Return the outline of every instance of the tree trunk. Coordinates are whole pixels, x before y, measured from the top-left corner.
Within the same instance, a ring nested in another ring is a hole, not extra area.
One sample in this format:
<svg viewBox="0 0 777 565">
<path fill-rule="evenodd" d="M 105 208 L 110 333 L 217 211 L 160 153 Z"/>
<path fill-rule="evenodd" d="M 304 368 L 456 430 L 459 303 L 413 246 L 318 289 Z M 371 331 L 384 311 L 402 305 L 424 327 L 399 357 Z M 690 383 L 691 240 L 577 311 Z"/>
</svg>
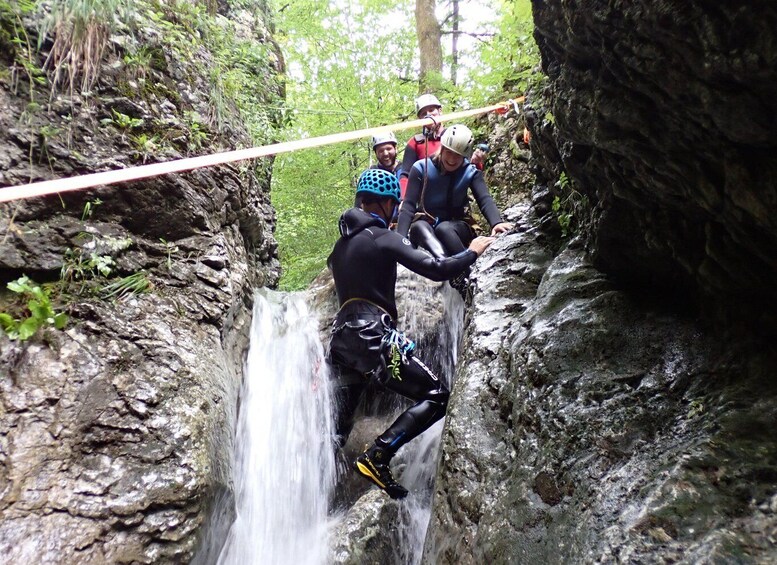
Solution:
<svg viewBox="0 0 777 565">
<path fill-rule="evenodd" d="M 416 0 L 416 26 L 419 45 L 420 63 L 419 92 L 426 92 L 438 86 L 442 73 L 441 29 L 435 15 L 435 0 Z"/>
<path fill-rule="evenodd" d="M 452 51 L 451 74 L 451 81 L 454 86 L 457 84 L 458 54 L 459 20 L 459 0 L 453 0 L 452 4 L 453 8 L 452 21 L 452 38 L 451 47 Z"/>
</svg>

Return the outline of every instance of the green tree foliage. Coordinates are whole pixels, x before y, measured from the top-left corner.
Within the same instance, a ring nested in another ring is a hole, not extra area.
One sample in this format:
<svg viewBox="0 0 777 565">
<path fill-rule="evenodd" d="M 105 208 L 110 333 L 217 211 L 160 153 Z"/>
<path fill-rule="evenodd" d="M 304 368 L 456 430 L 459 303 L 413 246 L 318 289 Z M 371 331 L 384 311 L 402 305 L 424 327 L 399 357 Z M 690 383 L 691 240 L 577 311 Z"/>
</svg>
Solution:
<svg viewBox="0 0 777 565">
<path fill-rule="evenodd" d="M 498 21 L 495 35 L 488 41 L 482 42 L 479 54 L 481 63 L 473 68 L 468 90 L 471 94 L 470 102 L 477 105 L 495 100 L 504 94 L 511 96 L 518 96 L 524 94 L 544 76 L 537 71 L 540 61 L 538 49 L 533 39 L 533 24 L 531 6 L 531 0 L 499 0 L 497 10 L 501 16 Z"/>
<path fill-rule="evenodd" d="M 414 33 L 405 31 L 412 27 L 411 3 L 397 7 L 378 1 L 351 2 L 350 9 L 322 0 L 304 0 L 278 6 L 277 37 L 285 54 L 287 69 L 287 106 L 292 109 L 288 117 L 291 124 L 284 134 L 285 139 L 299 139 L 402 121 L 413 115 L 412 101 L 417 91 L 414 63 L 416 47 Z M 284 270 L 283 287 L 290 290 L 303 287 L 324 268 L 326 258 L 337 236 L 337 219 L 342 211 L 353 204 L 355 182 L 360 172 L 374 162 L 368 139 L 281 155 L 275 161 L 273 175 L 273 203 L 278 213 L 278 238 Z"/>
<path fill-rule="evenodd" d="M 388 3 L 378 0 L 298 0 L 294 2 L 275 0 L 276 34 L 286 60 L 287 124 L 283 139 L 293 140 L 414 119 L 413 102 L 418 92 L 419 65 L 414 17 L 415 0 Z M 282 289 L 297 289 L 305 286 L 325 267 L 325 260 L 337 236 L 337 219 L 342 211 L 353 204 L 354 188 L 358 174 L 375 161 L 367 138 L 363 140 L 279 155 L 274 163 L 272 197 L 278 216 L 278 240 L 283 268 Z M 479 44 L 461 54 L 460 64 L 471 67 L 467 79 L 458 88 L 442 77 L 435 92 L 443 101 L 447 112 L 504 99 L 505 87 L 510 95 L 520 94 L 539 58 L 531 36 L 531 5 L 529 0 L 494 0 L 477 4 L 477 9 L 491 9 L 497 22 L 495 29 L 478 30 Z M 397 132 L 400 152 L 415 130 Z M 465 19 L 460 28 L 468 29 Z"/>
</svg>

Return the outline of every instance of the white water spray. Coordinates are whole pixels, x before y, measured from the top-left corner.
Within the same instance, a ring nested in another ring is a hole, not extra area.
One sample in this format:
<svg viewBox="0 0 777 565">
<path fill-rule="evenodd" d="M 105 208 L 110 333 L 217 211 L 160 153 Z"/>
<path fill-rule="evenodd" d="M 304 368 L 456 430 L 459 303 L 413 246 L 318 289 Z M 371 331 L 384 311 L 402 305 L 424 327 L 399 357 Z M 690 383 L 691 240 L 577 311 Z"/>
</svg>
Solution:
<svg viewBox="0 0 777 565">
<path fill-rule="evenodd" d="M 318 324 L 306 307 L 303 295 L 263 290 L 257 293 L 253 314 L 251 339 L 241 396 L 236 443 L 235 481 L 237 516 L 217 563 L 225 565 L 321 565 L 327 562 L 327 506 L 335 478 L 328 374 L 321 343 L 317 332 Z"/>
<path fill-rule="evenodd" d="M 399 543 L 395 548 L 395 564 L 417 564 L 421 561 L 426 533 L 431 513 L 432 494 L 438 458 L 439 447 L 444 420 L 441 420 L 403 448 L 402 458 L 406 465 L 400 481 L 411 492 L 400 507 L 399 524 Z M 444 319 L 434 346 L 425 346 L 420 356 L 426 363 L 439 368 L 439 375 L 451 390 L 460 339 L 463 331 L 464 303 L 455 291 L 446 285 L 440 289 Z M 434 299 L 422 292 L 410 296 L 413 302 L 404 305 L 410 312 L 420 310 L 420 305 Z M 415 335 L 417 329 L 410 316 L 405 318 L 409 335 Z"/>
</svg>

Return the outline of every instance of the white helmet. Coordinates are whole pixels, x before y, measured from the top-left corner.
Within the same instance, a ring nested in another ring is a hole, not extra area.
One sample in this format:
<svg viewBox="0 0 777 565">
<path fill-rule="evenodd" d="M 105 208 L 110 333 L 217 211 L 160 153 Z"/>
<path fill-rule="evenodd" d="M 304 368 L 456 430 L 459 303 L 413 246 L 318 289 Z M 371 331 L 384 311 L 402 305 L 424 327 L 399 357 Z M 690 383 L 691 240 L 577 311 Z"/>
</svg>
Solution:
<svg viewBox="0 0 777 565">
<path fill-rule="evenodd" d="M 466 158 L 470 158 L 473 149 L 474 139 L 473 135 L 470 129 L 464 125 L 458 124 L 449 127 L 445 130 L 441 138 L 441 145 L 446 148 Z"/>
<path fill-rule="evenodd" d="M 388 132 L 383 134 L 379 134 L 372 136 L 371 142 L 373 150 L 374 150 L 376 146 L 381 145 L 387 143 L 393 143 L 396 147 L 397 143 L 397 138 L 393 132 Z"/>
<path fill-rule="evenodd" d="M 435 106 L 441 109 L 442 105 L 438 99 L 434 95 L 430 94 L 423 94 L 416 99 L 415 102 L 416 115 L 420 118 L 419 114 L 422 109 L 429 106 Z"/>
</svg>

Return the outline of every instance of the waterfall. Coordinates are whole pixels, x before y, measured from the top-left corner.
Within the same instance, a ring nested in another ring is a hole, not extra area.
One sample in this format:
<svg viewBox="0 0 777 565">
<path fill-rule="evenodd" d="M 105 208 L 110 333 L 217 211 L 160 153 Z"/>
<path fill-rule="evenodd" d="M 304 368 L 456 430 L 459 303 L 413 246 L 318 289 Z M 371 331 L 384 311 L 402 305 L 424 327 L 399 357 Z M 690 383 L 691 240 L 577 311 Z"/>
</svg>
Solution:
<svg viewBox="0 0 777 565">
<path fill-rule="evenodd" d="M 404 447 L 400 458 L 406 465 L 399 481 L 411 492 L 400 507 L 398 534 L 400 540 L 395 549 L 395 564 L 420 564 L 427 529 L 431 513 L 431 501 L 437 464 L 439 447 L 444 420 L 440 420 L 432 427 Z M 425 344 L 420 352 L 420 358 L 436 372 L 451 389 L 460 338 L 463 331 L 464 305 L 458 293 L 445 284 L 440 290 L 444 315 L 441 326 L 436 333 L 433 343 Z M 412 337 L 420 330 L 413 313 L 420 309 L 418 305 L 441 299 L 433 296 L 428 292 L 415 292 L 404 306 L 409 312 L 405 317 L 405 328 Z"/>
<path fill-rule="evenodd" d="M 305 295 L 260 290 L 257 294 L 254 307 L 250 345 L 246 363 L 237 424 L 235 473 L 236 517 L 218 561 L 222 565 L 288 565 L 322 565 L 329 562 L 329 532 L 344 515 L 332 515 L 328 506 L 336 480 L 336 469 L 332 444 L 332 425 L 329 375 L 315 317 L 307 308 Z M 441 421 L 404 447 L 395 458 L 401 468 L 400 482 L 411 491 L 401 504 L 393 562 L 401 565 L 420 562 L 431 510 L 430 506 L 442 425 Z M 451 387 L 463 317 L 463 303 L 456 293 L 446 285 L 441 289 L 443 320 L 420 350 L 420 357 Z M 400 326 L 412 336 L 430 333 L 430 327 L 422 327 L 424 316 L 417 314 L 430 304 L 440 303 L 440 290 L 420 289 L 409 294 Z M 407 406 L 396 397 L 395 416 Z"/>
<path fill-rule="evenodd" d="M 254 306 L 251 339 L 242 386 L 236 437 L 235 487 L 237 516 L 218 561 L 222 565 L 320 565 L 327 561 L 328 500 L 334 483 L 335 469 L 332 447 L 332 420 L 330 412 L 329 378 L 315 319 L 308 310 L 303 295 L 260 290 L 257 294 Z"/>
</svg>

